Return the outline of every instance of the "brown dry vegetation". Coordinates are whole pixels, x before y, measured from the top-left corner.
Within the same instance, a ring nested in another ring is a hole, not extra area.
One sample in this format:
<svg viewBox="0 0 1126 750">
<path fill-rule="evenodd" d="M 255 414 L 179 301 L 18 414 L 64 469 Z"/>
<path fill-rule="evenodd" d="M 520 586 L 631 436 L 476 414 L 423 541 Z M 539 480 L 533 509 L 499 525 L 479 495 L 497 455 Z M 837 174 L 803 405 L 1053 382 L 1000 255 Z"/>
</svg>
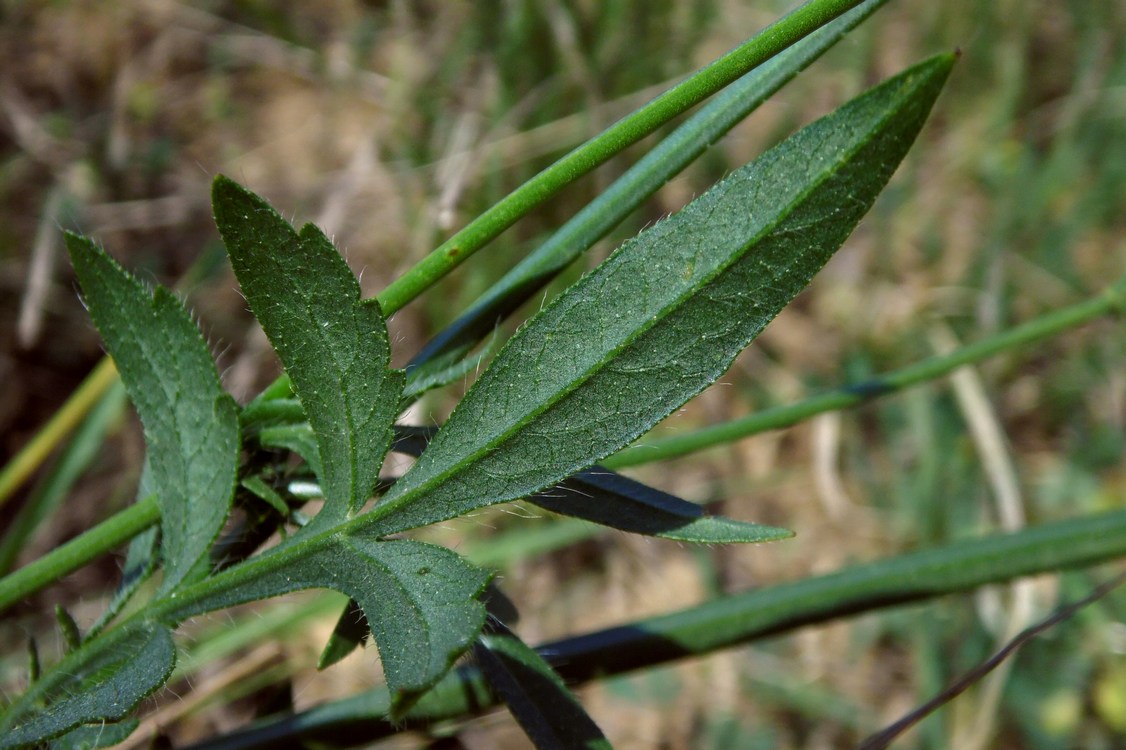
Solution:
<svg viewBox="0 0 1126 750">
<path fill-rule="evenodd" d="M 13 456 L 61 405 L 102 354 L 61 253 L 60 226 L 93 235 L 128 267 L 157 282 L 180 285 L 218 354 L 227 387 L 244 401 L 274 377 L 278 367 L 223 261 L 207 203 L 210 179 L 221 172 L 260 192 L 288 215 L 324 227 L 373 295 L 457 227 L 564 151 L 656 92 L 662 84 L 721 53 L 778 15 L 778 4 L 629 4 L 617 25 L 599 26 L 598 2 L 401 3 L 111 2 L 5 2 L 0 11 L 0 431 L 4 459 Z M 662 429 L 686 430 L 907 364 L 952 341 L 971 340 L 1095 293 L 1126 270 L 1126 106 L 1126 5 L 1059 1 L 927 3 L 897 0 L 669 186 L 617 238 L 672 210 L 781 135 L 925 54 L 960 46 L 964 56 L 931 122 L 885 196 L 835 260 L 723 379 Z M 1121 322 L 1107 320 L 976 369 L 984 402 L 959 401 L 948 382 L 639 472 L 646 481 L 731 515 L 796 528 L 795 541 L 755 547 L 699 549 L 615 533 L 514 561 L 502 572 L 502 586 L 521 609 L 520 635 L 532 643 L 676 609 L 719 594 L 814 574 L 997 527 L 998 487 L 1012 486 L 1029 523 L 1122 504 L 1126 487 L 1126 343 Z M 1015 593 L 996 591 L 802 631 L 790 637 L 587 688 L 580 695 L 619 747 L 844 747 L 906 711 L 991 650 L 1003 633 Z M 1126 725 L 1121 598 L 1041 648 L 1031 665 L 1015 667 L 1003 700 L 974 695 L 956 704 L 903 746 L 959 746 L 967 731 L 991 747 L 1108 746 Z M 159 725 L 177 743 L 241 725 L 272 694 L 269 686 L 237 687 L 255 673 L 290 679 L 297 708 L 351 694 L 378 681 L 373 649 L 319 675 L 312 667 L 335 617 L 331 611 L 269 645 L 227 657 L 159 695 L 149 708 L 187 715 Z M 618 162 L 534 214 L 391 324 L 397 364 L 622 169 Z M 19 559 L 24 564 L 130 500 L 143 448 L 131 416 L 106 440 L 97 461 Z M 23 606 L 1 626 L 7 641 L 47 628 L 55 602 L 69 606 L 80 623 L 92 619 L 115 580 L 117 560 L 78 572 Z M 451 524 L 433 534 L 455 547 L 528 523 L 510 507 Z M 527 746 L 509 718 L 496 714 L 464 728 L 460 740 L 470 748 Z M 1047 577 L 1031 585 L 1032 615 L 1056 603 L 1060 582 Z M 415 418 L 438 421 L 454 401 L 448 394 L 425 401 Z M 186 645 L 238 617 L 217 615 L 187 629 Z M 997 428 L 1001 442 L 976 441 L 967 425 L 975 417 Z M 19 683 L 14 647 L 4 658 L 5 691 Z M 188 711 L 198 694 L 213 696 L 206 710 Z M 996 471 L 980 457 L 989 449 L 1000 455 Z M 1079 576 L 1065 590 L 1082 593 L 1088 579 Z"/>
</svg>

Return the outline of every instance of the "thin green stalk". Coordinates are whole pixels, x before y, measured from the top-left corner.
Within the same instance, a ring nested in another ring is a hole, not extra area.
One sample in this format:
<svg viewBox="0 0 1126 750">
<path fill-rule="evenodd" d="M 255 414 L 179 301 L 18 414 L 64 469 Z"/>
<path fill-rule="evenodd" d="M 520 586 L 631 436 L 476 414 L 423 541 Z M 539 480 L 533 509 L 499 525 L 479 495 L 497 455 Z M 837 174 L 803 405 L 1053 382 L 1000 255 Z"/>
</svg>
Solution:
<svg viewBox="0 0 1126 750">
<path fill-rule="evenodd" d="M 98 556 L 118 547 L 159 520 L 159 510 L 154 499 L 148 498 L 130 506 L 49 553 L 0 580 L 0 612 L 76 570 Z"/>
<path fill-rule="evenodd" d="M 14 493 L 46 459 L 49 455 L 74 429 L 117 379 L 117 373 L 112 361 L 106 356 L 89 374 L 75 392 L 34 437 L 0 472 L 0 508 L 9 500 Z"/>
<path fill-rule="evenodd" d="M 844 569 L 839 572 L 726 597 L 677 612 L 539 646 L 539 650 L 568 682 L 579 683 L 695 656 L 792 631 L 797 628 L 1032 575 L 1064 569 L 1082 568 L 1126 556 L 1126 510 L 1037 526 L 1011 534 L 998 534 Z M 403 723 L 393 724 L 386 719 L 390 699 L 385 689 L 377 689 L 284 718 L 265 721 L 245 731 L 201 743 L 191 750 L 240 750 L 303 747 L 303 742 L 330 738 L 338 746 L 362 744 L 403 730 Z M 452 672 L 418 703 L 406 718 L 407 725 L 428 725 L 438 721 L 467 718 L 498 704 L 474 666 Z"/>
<path fill-rule="evenodd" d="M 811 0 L 668 91 L 619 121 L 539 173 L 456 233 L 378 295 L 380 305 L 387 316 L 400 309 L 521 218 L 571 183 L 772 57 L 823 25 L 860 4 L 862 0 Z"/>
<path fill-rule="evenodd" d="M 1126 309 L 1126 277 L 1091 299 L 1048 314 L 960 349 L 948 355 L 932 357 L 880 378 L 811 397 L 799 402 L 772 408 L 738 419 L 683 434 L 632 445 L 602 462 L 607 468 L 616 469 L 672 458 L 735 441 L 759 433 L 792 425 L 821 413 L 849 408 L 878 396 L 886 395 L 948 374 L 959 367 L 979 361 L 1011 349 L 1043 340 L 1112 312 Z"/>
</svg>

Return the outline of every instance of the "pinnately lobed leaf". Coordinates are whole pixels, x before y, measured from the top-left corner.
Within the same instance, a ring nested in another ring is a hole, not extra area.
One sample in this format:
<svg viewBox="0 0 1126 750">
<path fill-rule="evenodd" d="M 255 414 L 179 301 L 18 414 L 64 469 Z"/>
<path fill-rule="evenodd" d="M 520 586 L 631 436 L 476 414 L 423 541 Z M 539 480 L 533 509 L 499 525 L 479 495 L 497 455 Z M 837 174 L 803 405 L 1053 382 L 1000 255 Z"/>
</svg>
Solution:
<svg viewBox="0 0 1126 750">
<path fill-rule="evenodd" d="M 507 343 L 418 460 L 366 518 L 368 534 L 380 536 L 441 521 L 487 505 L 525 497 L 555 483 L 628 444 L 719 377 L 735 357 L 806 284 L 850 234 L 892 174 L 920 130 L 953 64 L 953 54 L 929 59 L 874 88 L 806 128 L 725 179 L 679 213 L 642 233 L 551 303 Z"/>
<path fill-rule="evenodd" d="M 169 593 L 185 580 L 209 548 L 226 519 L 233 495 L 240 450 L 237 404 L 222 390 L 214 362 L 204 339 L 179 300 L 168 290 L 158 287 L 151 293 L 93 242 L 77 235 L 67 234 L 67 247 L 92 317 L 119 372 L 143 424 L 152 485 L 160 508 L 164 577 L 160 592 Z"/>
<path fill-rule="evenodd" d="M 309 588 L 330 588 L 348 595 L 360 605 L 379 649 L 388 685 L 401 706 L 435 683 L 480 632 L 485 620 L 485 607 L 478 599 L 492 575 L 474 566 L 453 551 L 429 544 L 406 540 L 375 541 L 342 531 L 325 533 L 299 541 L 278 552 L 249 560 L 206 582 L 184 596 L 191 601 L 181 606 L 170 604 L 162 616 L 176 622 L 198 614 Z M 240 583 L 233 587 L 222 586 L 225 575 L 238 576 Z M 197 593 L 212 586 L 214 594 Z"/>
<path fill-rule="evenodd" d="M 403 374 L 388 369 L 389 346 L 382 314 L 375 300 L 361 301 L 358 281 L 326 236 L 311 223 L 298 232 L 264 200 L 221 175 L 213 183 L 214 215 L 244 295 L 280 357 L 316 435 L 323 476 L 319 477 L 327 504 L 309 526 L 323 529 L 357 511 L 372 493 L 382 461 L 391 441 L 391 428 L 403 386 Z"/>
</svg>

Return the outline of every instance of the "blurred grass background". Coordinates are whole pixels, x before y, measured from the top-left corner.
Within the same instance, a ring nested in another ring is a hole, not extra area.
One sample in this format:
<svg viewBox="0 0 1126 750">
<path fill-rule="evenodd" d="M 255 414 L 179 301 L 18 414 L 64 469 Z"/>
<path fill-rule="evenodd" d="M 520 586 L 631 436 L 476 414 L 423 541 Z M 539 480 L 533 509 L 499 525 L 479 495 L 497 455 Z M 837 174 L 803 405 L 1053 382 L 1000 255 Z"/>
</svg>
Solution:
<svg viewBox="0 0 1126 750">
<path fill-rule="evenodd" d="M 792 3 L 550 0 L 462 2 L 17 2 L 0 4 L 0 432 L 6 462 L 50 417 L 102 354 L 61 253 L 60 227 L 86 231 L 146 279 L 179 287 L 208 333 L 228 387 L 244 401 L 274 377 L 278 366 L 237 291 L 209 215 L 209 180 L 223 172 L 264 195 L 289 216 L 325 227 L 372 295 L 458 227 L 570 148 L 776 18 Z M 963 56 L 919 143 L 860 229 L 804 295 L 779 317 L 722 381 L 659 429 L 680 432 L 881 373 L 1090 296 L 1126 272 L 1126 4 L 1080 0 L 954 0 L 944 3 L 895 0 L 663 190 L 589 260 L 686 201 L 790 131 L 925 55 L 958 46 Z M 635 473 L 646 481 L 734 516 L 793 527 L 796 540 L 758 547 L 693 548 L 611 532 L 564 545 L 565 525 L 525 508 L 503 508 L 430 532 L 460 550 L 506 546 L 501 585 L 523 612 L 518 632 L 531 643 L 667 611 L 710 597 L 983 533 L 1004 523 L 1040 522 L 1122 505 L 1126 492 L 1126 340 L 1121 321 L 1105 320 L 1039 346 L 992 359 L 961 380 L 938 382 L 862 407 Z M 867 616 L 676 666 L 612 680 L 581 691 L 596 720 L 621 748 L 844 748 L 910 709 L 996 648 L 1009 628 L 1084 594 L 1099 575 L 1084 572 Z M 980 687 L 923 724 L 901 747 L 1121 748 L 1126 721 L 1126 595 L 1097 604 L 1022 650 L 997 694 Z M 185 648 L 205 665 L 151 701 L 163 730 L 178 742 L 235 727 L 290 698 L 302 708 L 376 683 L 371 650 L 319 675 L 312 666 L 336 615 L 331 606 L 299 597 L 204 619 L 186 629 Z M 644 151 L 637 147 L 523 221 L 391 323 L 398 364 Z M 122 414 L 94 449 L 92 465 L 18 558 L 24 564 L 131 500 L 143 446 L 135 418 Z M 56 602 L 88 625 L 116 581 L 119 560 L 106 560 L 69 577 L 4 619 L 3 690 L 18 689 L 26 635 L 47 633 Z M 527 745 L 508 716 L 496 713 L 462 728 L 458 740 L 470 749 Z M 423 401 L 415 420 L 441 419 L 456 399 L 446 392 Z M 251 644 L 210 662 L 205 650 L 241 631 Z M 276 643 L 251 634 L 276 620 L 282 621 Z M 39 635 L 46 659 L 54 637 Z M 417 736 L 392 746 L 425 745 Z"/>
</svg>

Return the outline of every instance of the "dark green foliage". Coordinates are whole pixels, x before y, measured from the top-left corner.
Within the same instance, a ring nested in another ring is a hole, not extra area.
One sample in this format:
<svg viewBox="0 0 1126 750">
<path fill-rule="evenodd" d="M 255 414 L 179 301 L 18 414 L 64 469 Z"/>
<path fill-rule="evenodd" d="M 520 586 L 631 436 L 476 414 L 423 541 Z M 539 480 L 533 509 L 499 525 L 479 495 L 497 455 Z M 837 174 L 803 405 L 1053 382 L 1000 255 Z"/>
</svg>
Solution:
<svg viewBox="0 0 1126 750">
<path fill-rule="evenodd" d="M 680 212 L 629 241 L 597 269 L 563 293 L 511 339 L 459 405 L 421 458 L 365 520 L 371 534 L 384 535 L 455 517 L 479 507 L 526 496 L 555 483 L 628 444 L 720 376 L 738 352 L 796 295 L 846 238 L 886 182 L 918 132 L 954 61 L 946 54 L 909 70 L 806 128 L 723 181 Z"/>
<path fill-rule="evenodd" d="M 385 326 L 377 301 L 361 301 L 359 283 L 335 248 L 319 229 L 309 223 L 298 233 L 265 201 L 224 177 L 217 178 L 212 189 L 215 217 L 245 297 L 280 356 L 315 432 L 322 467 L 319 473 L 327 504 L 313 523 L 318 528 L 340 521 L 359 508 L 370 496 L 391 438 L 391 427 L 403 386 L 402 374 L 388 371 L 389 349 Z"/>
</svg>

